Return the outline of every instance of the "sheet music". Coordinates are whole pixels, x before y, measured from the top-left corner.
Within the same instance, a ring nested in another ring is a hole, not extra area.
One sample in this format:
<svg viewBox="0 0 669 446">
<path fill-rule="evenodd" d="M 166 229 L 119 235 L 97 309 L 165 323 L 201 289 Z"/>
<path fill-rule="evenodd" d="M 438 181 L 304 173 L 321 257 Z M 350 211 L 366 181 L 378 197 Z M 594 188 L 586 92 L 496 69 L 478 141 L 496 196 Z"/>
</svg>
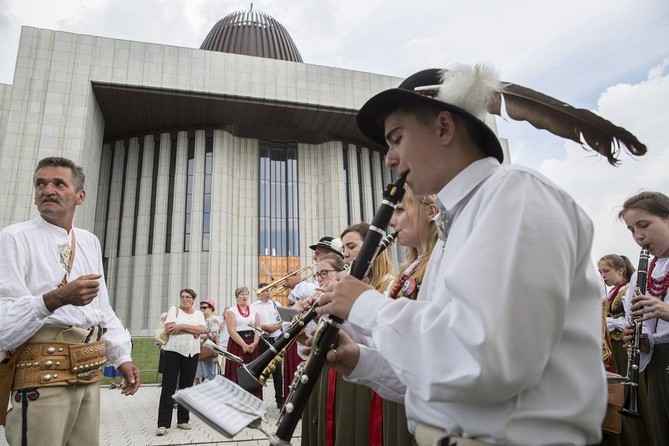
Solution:
<svg viewBox="0 0 669 446">
<path fill-rule="evenodd" d="M 231 438 L 255 421 L 264 417 L 267 409 L 263 402 L 231 381 L 218 374 L 215 379 L 189 388 L 177 391 L 173 397 L 173 399 L 191 411 L 211 427 L 225 436 Z"/>
</svg>

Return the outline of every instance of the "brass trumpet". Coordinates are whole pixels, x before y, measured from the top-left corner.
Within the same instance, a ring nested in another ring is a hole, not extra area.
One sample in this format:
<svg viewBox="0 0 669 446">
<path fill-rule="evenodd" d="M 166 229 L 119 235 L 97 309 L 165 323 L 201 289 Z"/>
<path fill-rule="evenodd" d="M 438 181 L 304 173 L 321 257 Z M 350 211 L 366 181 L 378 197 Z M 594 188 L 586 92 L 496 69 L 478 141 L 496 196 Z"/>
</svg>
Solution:
<svg viewBox="0 0 669 446">
<path fill-rule="evenodd" d="M 255 289 L 256 296 L 266 291 L 270 291 L 270 296 L 273 297 L 281 294 L 288 290 L 287 282 L 290 277 L 299 277 L 301 281 L 307 280 L 315 274 L 315 265 L 308 265 L 310 266 L 305 266 L 297 270 L 293 271 L 282 277 L 263 287 Z"/>
</svg>

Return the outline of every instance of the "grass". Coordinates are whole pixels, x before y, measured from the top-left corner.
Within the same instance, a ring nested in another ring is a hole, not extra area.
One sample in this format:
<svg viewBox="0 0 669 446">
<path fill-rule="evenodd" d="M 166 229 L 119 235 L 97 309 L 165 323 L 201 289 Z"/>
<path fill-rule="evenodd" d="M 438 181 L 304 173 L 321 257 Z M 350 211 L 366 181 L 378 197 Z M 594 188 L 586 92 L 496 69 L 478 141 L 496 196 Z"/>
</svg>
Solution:
<svg viewBox="0 0 669 446">
<path fill-rule="evenodd" d="M 142 384 L 151 384 L 160 383 L 162 378 L 157 372 L 159 357 L 159 349 L 155 344 L 153 337 L 133 337 L 133 342 L 132 357 L 134 364 L 141 370 L 141 380 Z M 100 385 L 107 385 L 111 382 L 110 378 L 104 377 Z"/>
</svg>

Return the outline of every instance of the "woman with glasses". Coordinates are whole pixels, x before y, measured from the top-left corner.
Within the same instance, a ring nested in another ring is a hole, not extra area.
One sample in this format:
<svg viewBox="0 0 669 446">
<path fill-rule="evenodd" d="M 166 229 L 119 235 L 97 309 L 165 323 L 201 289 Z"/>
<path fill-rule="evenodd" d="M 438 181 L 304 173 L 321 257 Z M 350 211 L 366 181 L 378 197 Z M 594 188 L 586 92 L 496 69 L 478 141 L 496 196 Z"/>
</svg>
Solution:
<svg viewBox="0 0 669 446">
<path fill-rule="evenodd" d="M 212 299 L 205 299 L 200 304 L 200 310 L 203 314 L 205 319 L 205 333 L 201 335 L 201 341 L 208 340 L 213 341 L 216 345 L 220 345 L 220 335 L 219 337 L 220 325 L 219 320 L 215 314 L 215 305 Z M 195 379 L 195 384 L 199 384 L 203 380 L 211 380 L 215 379 L 218 356 L 215 354 L 205 359 L 201 354 L 209 350 L 203 347 L 201 353 L 198 363 Z"/>
<path fill-rule="evenodd" d="M 326 410 L 325 405 L 327 393 L 328 373 L 328 369 L 324 368 L 303 411 L 302 420 L 302 444 L 307 445 L 324 445 L 325 431 L 325 423 L 324 418 L 319 416 L 322 410 Z M 344 270 L 346 264 L 342 256 L 338 254 L 331 253 L 323 256 L 314 266 L 316 272 L 314 276 L 317 282 L 319 287 L 325 286 L 330 282 L 336 279 L 338 273 Z M 314 333 L 317 327 L 316 322 L 312 321 L 305 327 L 305 335 L 311 337 Z M 309 353 L 307 348 L 299 353 L 306 357 Z M 310 305 L 313 303 L 311 299 L 305 301 Z M 319 419 L 324 421 L 319 423 Z"/>
<path fill-rule="evenodd" d="M 366 446 L 370 445 L 370 423 L 371 389 L 365 386 L 351 383 L 343 380 L 342 376 L 333 369 L 329 369 L 322 374 L 319 392 L 319 404 L 318 413 L 312 416 L 310 429 L 305 433 L 305 420 L 303 416 L 302 432 L 303 444 L 318 445 L 351 445 Z M 351 262 L 355 260 L 361 248 L 370 226 L 367 222 L 363 222 L 347 227 L 341 234 L 343 249 L 344 261 Z M 370 284 L 381 292 L 385 291 L 393 279 L 393 269 L 387 250 L 377 256 L 373 263 L 369 276 Z M 344 330 L 351 334 L 352 329 L 345 323 Z M 328 281 L 327 276 L 324 283 Z"/>
<path fill-rule="evenodd" d="M 155 435 L 161 436 L 166 434 L 167 429 L 171 426 L 173 407 L 172 396 L 176 390 L 178 381 L 179 389 L 191 387 L 195 377 L 200 349 L 199 336 L 205 332 L 205 322 L 203 313 L 193 307 L 197 294 L 191 289 L 182 289 L 180 293 L 180 305 L 171 307 L 167 314 L 165 328 L 169 334 L 169 338 L 163 348 L 164 359 L 161 391 L 158 414 L 158 427 Z M 190 431 L 189 416 L 189 411 L 184 407 L 178 404 L 177 415 L 177 428 Z"/>
<path fill-rule="evenodd" d="M 240 287 L 235 290 L 236 301 L 236 305 L 231 307 L 227 313 L 225 318 L 225 322 L 229 336 L 227 351 L 242 358 L 244 363 L 247 364 L 254 360 L 259 354 L 258 344 L 260 340 L 259 335 L 252 328 L 249 324 L 260 327 L 260 317 L 250 304 L 250 295 L 247 287 Z M 237 384 L 237 371 L 240 366 L 238 362 L 226 361 L 224 376 Z M 249 392 L 262 400 L 262 387 Z"/>
</svg>

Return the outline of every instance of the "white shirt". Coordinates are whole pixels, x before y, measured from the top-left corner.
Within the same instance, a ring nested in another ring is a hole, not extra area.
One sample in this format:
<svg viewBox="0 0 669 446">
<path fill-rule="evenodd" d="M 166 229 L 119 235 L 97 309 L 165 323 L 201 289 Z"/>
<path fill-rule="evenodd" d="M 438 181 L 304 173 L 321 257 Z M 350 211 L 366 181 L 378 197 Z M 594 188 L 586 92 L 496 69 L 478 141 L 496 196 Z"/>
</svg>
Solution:
<svg viewBox="0 0 669 446">
<path fill-rule="evenodd" d="M 251 306 L 254 310 L 259 316 L 260 321 L 261 325 L 274 324 L 282 321 L 277 309 L 277 305 L 274 301 L 270 299 L 266 303 L 259 300 L 255 301 Z M 272 338 L 276 338 L 281 334 L 282 330 L 280 328 L 268 334 Z"/>
<path fill-rule="evenodd" d="M 73 325 L 86 328 L 99 324 L 106 325 L 107 331 L 104 337 L 108 363 L 117 367 L 130 360 L 131 340 L 110 305 L 104 275 L 100 280 L 99 295 L 86 306 L 65 305 L 50 313 L 44 303 L 42 295 L 55 289 L 66 272 L 61 261 L 59 245 L 71 244 L 71 232 L 75 234 L 76 246 L 74 260 L 69 278 L 70 282 L 83 275 L 92 274 L 103 274 L 100 242 L 93 234 L 83 229 L 73 228 L 69 234 L 63 229 L 38 218 L 9 226 L 0 231 L 0 328 L 0 352 L 16 348 L 29 339 L 45 324 Z"/>
<path fill-rule="evenodd" d="M 302 281 L 297 284 L 290 292 L 288 298 L 290 302 L 303 301 L 307 300 L 315 294 L 318 287 L 317 283 Z"/>
<path fill-rule="evenodd" d="M 247 308 L 248 312 L 248 316 L 242 316 L 240 313 L 237 305 L 229 307 L 229 312 L 231 312 L 235 315 L 236 325 L 236 332 L 245 331 L 254 331 L 248 324 L 255 324 L 255 319 L 256 311 L 250 304 Z"/>
<path fill-rule="evenodd" d="M 170 334 L 167 342 L 163 347 L 163 351 L 172 351 L 187 357 L 200 353 L 200 336 L 189 333 L 182 333 L 180 334 Z M 195 310 L 191 315 L 179 309 L 178 314 L 174 306 L 169 309 L 166 323 L 173 322 L 177 324 L 198 325 L 205 327 L 205 321 L 203 313 L 199 310 Z"/>
<path fill-rule="evenodd" d="M 642 332 L 648 334 L 651 347 L 649 353 L 642 353 L 640 359 L 640 370 L 644 371 L 652 358 L 655 345 L 669 343 L 669 322 L 659 319 L 654 319 L 643 322 Z M 657 258 L 656 265 L 651 276 L 656 279 L 664 277 L 669 269 L 669 257 Z M 635 293 L 637 282 L 637 272 L 635 272 L 630 279 L 630 285 L 624 297 L 624 303 L 627 317 L 629 320 L 629 309 L 631 301 Z M 669 293 L 663 297 L 663 302 L 669 303 Z"/>
<path fill-rule="evenodd" d="M 377 350 L 361 347 L 360 362 L 348 379 L 373 386 L 381 395 L 399 400 L 403 394 L 411 430 L 417 421 L 447 430 L 456 435 L 475 437 L 485 442 L 501 444 L 598 444 L 606 405 L 606 381 L 601 356 L 601 310 L 599 281 L 589 259 L 593 232 L 591 221 L 567 194 L 535 171 L 515 166 L 502 166 L 490 157 L 471 164 L 437 194 L 451 222 L 447 241 L 437 241 L 417 301 L 405 299 L 392 300 L 370 289 L 359 296 L 352 309 L 348 320 L 364 334 L 372 335 Z"/>
</svg>

